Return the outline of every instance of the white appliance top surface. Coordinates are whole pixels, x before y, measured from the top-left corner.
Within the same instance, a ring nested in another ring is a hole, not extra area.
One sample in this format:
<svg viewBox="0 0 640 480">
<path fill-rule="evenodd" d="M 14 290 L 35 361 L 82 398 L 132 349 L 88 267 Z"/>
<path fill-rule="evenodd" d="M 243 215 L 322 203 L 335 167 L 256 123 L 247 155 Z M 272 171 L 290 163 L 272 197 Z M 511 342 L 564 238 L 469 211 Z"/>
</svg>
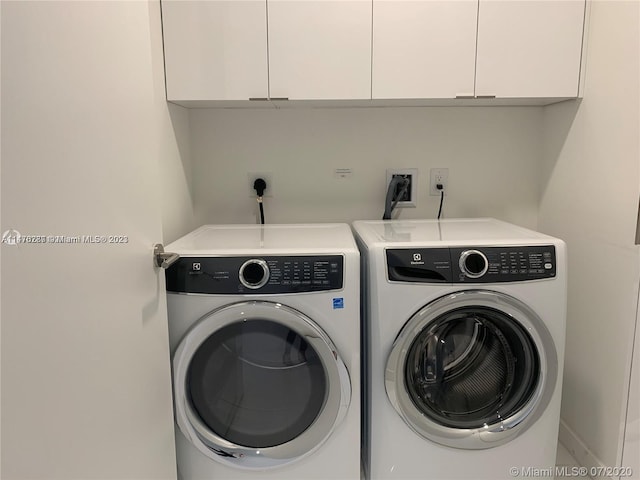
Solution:
<svg viewBox="0 0 640 480">
<path fill-rule="evenodd" d="M 367 245 L 406 244 L 430 246 L 445 245 L 484 245 L 495 244 L 499 245 L 550 242 L 557 240 L 541 233 L 491 218 L 478 218 L 474 219 L 419 220 L 354 221 L 354 229 Z"/>
<path fill-rule="evenodd" d="M 264 254 L 315 254 L 358 251 L 350 227 L 346 224 L 303 224 L 281 225 L 273 224 L 271 225 L 205 225 L 188 234 L 165 247 L 165 251 L 185 255 L 228 255 L 257 253 Z"/>
</svg>

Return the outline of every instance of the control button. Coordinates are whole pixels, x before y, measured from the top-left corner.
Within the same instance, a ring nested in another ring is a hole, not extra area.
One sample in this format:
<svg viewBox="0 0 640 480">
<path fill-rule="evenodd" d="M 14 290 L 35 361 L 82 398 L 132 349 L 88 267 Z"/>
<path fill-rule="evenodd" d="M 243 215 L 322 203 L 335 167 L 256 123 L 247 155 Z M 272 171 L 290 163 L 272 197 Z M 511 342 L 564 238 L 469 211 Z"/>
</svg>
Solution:
<svg viewBox="0 0 640 480">
<path fill-rule="evenodd" d="M 550 263 L 545 263 L 544 266 L 545 269 L 548 270 L 552 269 L 553 267 L 554 266 Z"/>
<path fill-rule="evenodd" d="M 240 281 L 246 288 L 253 289 L 258 289 L 265 285 L 269 279 L 269 268 L 266 262 L 260 259 L 249 259 L 240 267 L 239 274 Z"/>
</svg>

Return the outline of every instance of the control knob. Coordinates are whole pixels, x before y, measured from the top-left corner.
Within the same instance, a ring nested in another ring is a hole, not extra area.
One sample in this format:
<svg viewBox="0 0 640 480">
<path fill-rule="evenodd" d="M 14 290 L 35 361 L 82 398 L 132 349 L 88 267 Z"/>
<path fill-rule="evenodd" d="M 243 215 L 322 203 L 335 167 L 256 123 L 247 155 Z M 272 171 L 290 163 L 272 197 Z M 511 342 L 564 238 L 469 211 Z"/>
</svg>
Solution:
<svg viewBox="0 0 640 480">
<path fill-rule="evenodd" d="M 489 265 L 488 259 L 481 251 L 475 250 L 466 250 L 460 255 L 459 266 L 464 275 L 470 278 L 474 279 L 482 277 L 487 272 Z"/>
<path fill-rule="evenodd" d="M 246 288 L 253 289 L 258 289 L 265 285 L 268 282 L 270 274 L 268 266 L 264 260 L 258 259 L 250 259 L 243 263 L 239 270 L 239 277 L 240 281 Z"/>
</svg>

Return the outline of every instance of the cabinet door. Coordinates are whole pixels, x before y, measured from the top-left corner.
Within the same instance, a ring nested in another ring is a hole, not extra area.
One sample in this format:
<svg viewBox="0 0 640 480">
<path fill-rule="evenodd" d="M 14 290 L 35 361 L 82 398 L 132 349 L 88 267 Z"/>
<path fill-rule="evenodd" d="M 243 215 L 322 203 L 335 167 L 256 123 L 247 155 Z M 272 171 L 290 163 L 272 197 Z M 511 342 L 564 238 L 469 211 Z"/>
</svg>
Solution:
<svg viewBox="0 0 640 480">
<path fill-rule="evenodd" d="M 475 54 L 478 0 L 373 0 L 373 40 L 372 95 L 374 99 L 409 98 L 454 98 L 458 96 L 474 96 Z"/>
<path fill-rule="evenodd" d="M 266 0 L 163 0 L 162 5 L 167 91 L 167 99 L 171 101 L 214 100 L 247 100 L 251 98 L 266 98 L 268 94 Z"/>
<path fill-rule="evenodd" d="M 270 97 L 275 98 L 304 99 L 371 99 L 371 0 L 268 0 Z"/>
<path fill-rule="evenodd" d="M 577 97 L 578 91 L 582 46 L 585 0 L 479 0 L 476 82 L 476 96 L 521 97 Z"/>
</svg>

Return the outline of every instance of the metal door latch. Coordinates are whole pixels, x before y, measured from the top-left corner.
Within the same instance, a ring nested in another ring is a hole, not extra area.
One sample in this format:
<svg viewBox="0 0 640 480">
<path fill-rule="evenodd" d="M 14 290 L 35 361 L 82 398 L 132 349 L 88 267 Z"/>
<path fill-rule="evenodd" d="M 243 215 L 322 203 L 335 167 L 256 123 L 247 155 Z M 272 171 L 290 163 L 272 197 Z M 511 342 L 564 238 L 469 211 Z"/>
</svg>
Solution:
<svg viewBox="0 0 640 480">
<path fill-rule="evenodd" d="M 159 243 L 154 245 L 154 253 L 153 251 L 154 259 L 154 265 L 161 268 L 166 269 L 168 268 L 175 262 L 180 258 L 179 254 L 165 252 L 162 244 Z"/>
</svg>

